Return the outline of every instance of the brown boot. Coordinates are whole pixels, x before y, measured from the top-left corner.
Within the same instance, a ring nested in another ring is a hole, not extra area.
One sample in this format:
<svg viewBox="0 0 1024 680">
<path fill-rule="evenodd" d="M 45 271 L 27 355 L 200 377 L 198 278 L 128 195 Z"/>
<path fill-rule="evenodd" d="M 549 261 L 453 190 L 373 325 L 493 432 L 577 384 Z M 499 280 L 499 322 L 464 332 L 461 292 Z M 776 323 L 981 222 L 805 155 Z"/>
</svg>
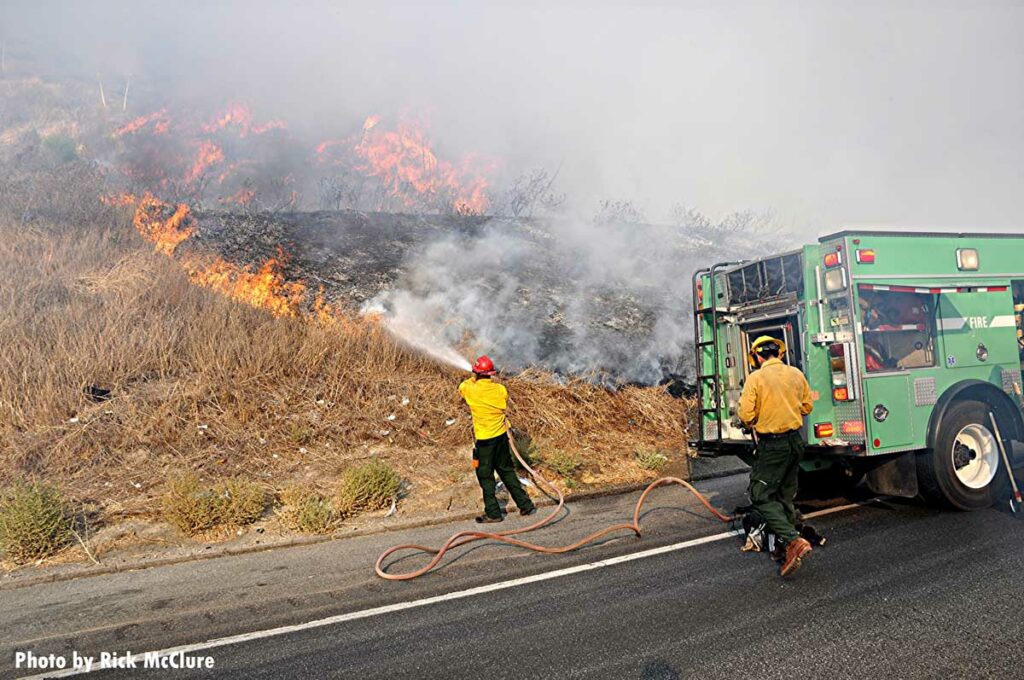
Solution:
<svg viewBox="0 0 1024 680">
<path fill-rule="evenodd" d="M 780 570 L 780 576 L 785 577 L 794 572 L 800 567 L 804 558 L 812 551 L 812 547 L 808 541 L 802 537 L 798 537 L 789 542 L 786 547 L 785 556 L 785 560 Z"/>
</svg>

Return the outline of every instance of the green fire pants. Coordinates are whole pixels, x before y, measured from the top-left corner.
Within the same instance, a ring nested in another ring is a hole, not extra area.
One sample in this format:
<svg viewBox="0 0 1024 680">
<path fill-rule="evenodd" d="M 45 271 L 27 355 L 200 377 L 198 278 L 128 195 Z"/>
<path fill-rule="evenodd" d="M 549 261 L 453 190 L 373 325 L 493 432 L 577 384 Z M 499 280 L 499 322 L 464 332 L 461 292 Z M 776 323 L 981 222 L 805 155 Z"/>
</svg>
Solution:
<svg viewBox="0 0 1024 680">
<path fill-rule="evenodd" d="M 487 516 L 496 519 L 501 517 L 501 509 L 495 496 L 496 490 L 495 472 L 499 476 L 520 511 L 528 511 L 534 507 L 532 500 L 522 487 L 515 470 L 507 434 L 503 434 L 497 437 L 476 441 L 473 453 L 473 466 L 483 493 L 484 511 Z"/>
<path fill-rule="evenodd" d="M 749 494 L 753 506 L 764 518 L 770 531 L 775 534 L 784 545 L 799 535 L 795 527 L 796 515 L 794 500 L 797 490 L 799 464 L 804 452 L 805 442 L 798 431 L 793 431 L 778 437 L 758 437 L 757 456 L 751 471 Z"/>
</svg>

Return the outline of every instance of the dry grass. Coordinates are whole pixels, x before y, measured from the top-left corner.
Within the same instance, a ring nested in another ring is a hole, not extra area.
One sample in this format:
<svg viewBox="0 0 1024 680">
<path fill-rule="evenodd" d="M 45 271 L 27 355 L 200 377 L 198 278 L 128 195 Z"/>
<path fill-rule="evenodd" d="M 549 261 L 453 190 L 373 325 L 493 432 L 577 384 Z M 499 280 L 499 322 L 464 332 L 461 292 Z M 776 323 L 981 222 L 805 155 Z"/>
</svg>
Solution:
<svg viewBox="0 0 1024 680">
<path fill-rule="evenodd" d="M 468 416 L 454 389 L 462 376 L 400 347 L 377 324 L 348 321 L 327 326 L 270 316 L 192 284 L 173 259 L 153 252 L 126 223 L 122 226 L 47 230 L 0 224 L 0 469 L 0 485 L 25 478 L 58 480 L 69 497 L 99 503 L 107 517 L 158 513 L 168 478 L 184 470 L 213 481 L 241 477 L 278 489 L 313 478 L 337 480 L 354 462 L 381 451 L 406 477 L 431 464 L 436 454 L 398 460 L 386 452 L 467 449 L 471 439 Z M 638 446 L 679 448 L 686 405 L 655 388 L 627 387 L 614 393 L 580 380 L 561 385 L 536 371 L 506 380 L 514 403 L 509 416 L 545 449 L 567 451 L 586 462 L 585 483 L 638 480 L 646 474 L 632 456 Z M 92 385 L 111 391 L 111 399 L 95 403 L 86 392 Z"/>
</svg>

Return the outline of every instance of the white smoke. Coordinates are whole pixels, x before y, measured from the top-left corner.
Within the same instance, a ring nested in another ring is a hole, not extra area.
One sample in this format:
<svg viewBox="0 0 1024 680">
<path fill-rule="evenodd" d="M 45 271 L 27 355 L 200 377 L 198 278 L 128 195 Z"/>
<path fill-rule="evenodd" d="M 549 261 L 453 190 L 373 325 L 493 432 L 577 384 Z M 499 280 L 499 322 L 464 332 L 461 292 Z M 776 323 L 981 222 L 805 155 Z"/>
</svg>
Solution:
<svg viewBox="0 0 1024 680">
<path fill-rule="evenodd" d="M 716 244 L 700 232 L 676 226 L 636 224 L 599 224 L 583 219 L 561 219 L 545 223 L 495 219 L 476 230 L 444 235 L 410 254 L 403 266 L 405 275 L 397 287 L 378 296 L 368 304 L 383 315 L 390 330 L 410 345 L 455 366 L 451 357 L 478 353 L 488 353 L 502 369 L 519 370 L 535 365 L 562 374 L 580 375 L 606 382 L 657 383 L 669 375 L 690 373 L 686 358 L 692 345 L 691 302 L 691 273 L 697 267 L 732 258 L 741 250 L 749 252 L 750 240 L 722 234 Z"/>
</svg>

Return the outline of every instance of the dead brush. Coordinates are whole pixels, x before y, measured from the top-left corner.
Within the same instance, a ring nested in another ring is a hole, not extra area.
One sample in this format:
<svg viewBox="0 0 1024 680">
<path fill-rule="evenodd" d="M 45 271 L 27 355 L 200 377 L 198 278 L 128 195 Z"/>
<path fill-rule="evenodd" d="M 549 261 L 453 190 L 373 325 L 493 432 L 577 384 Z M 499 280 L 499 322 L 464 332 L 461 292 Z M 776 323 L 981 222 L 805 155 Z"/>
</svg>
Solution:
<svg viewBox="0 0 1024 680">
<path fill-rule="evenodd" d="M 218 526 L 241 526 L 252 523 L 260 518 L 266 507 L 266 497 L 262 489 L 253 482 L 242 479 L 231 479 L 212 485 L 203 485 L 197 476 L 190 472 L 168 480 L 168 489 L 163 498 L 163 518 L 187 535 L 195 535 Z"/>
<path fill-rule="evenodd" d="M 335 508 L 342 518 L 350 517 L 361 512 L 385 508 L 396 498 L 400 487 L 401 479 L 398 473 L 389 465 L 375 456 L 367 462 L 345 472 L 335 498 Z"/>
<path fill-rule="evenodd" d="M 19 482 L 0 493 L 0 550 L 15 563 L 29 562 L 55 554 L 68 545 L 74 536 L 74 515 L 68 503 L 56 487 L 47 484 Z"/>
</svg>

